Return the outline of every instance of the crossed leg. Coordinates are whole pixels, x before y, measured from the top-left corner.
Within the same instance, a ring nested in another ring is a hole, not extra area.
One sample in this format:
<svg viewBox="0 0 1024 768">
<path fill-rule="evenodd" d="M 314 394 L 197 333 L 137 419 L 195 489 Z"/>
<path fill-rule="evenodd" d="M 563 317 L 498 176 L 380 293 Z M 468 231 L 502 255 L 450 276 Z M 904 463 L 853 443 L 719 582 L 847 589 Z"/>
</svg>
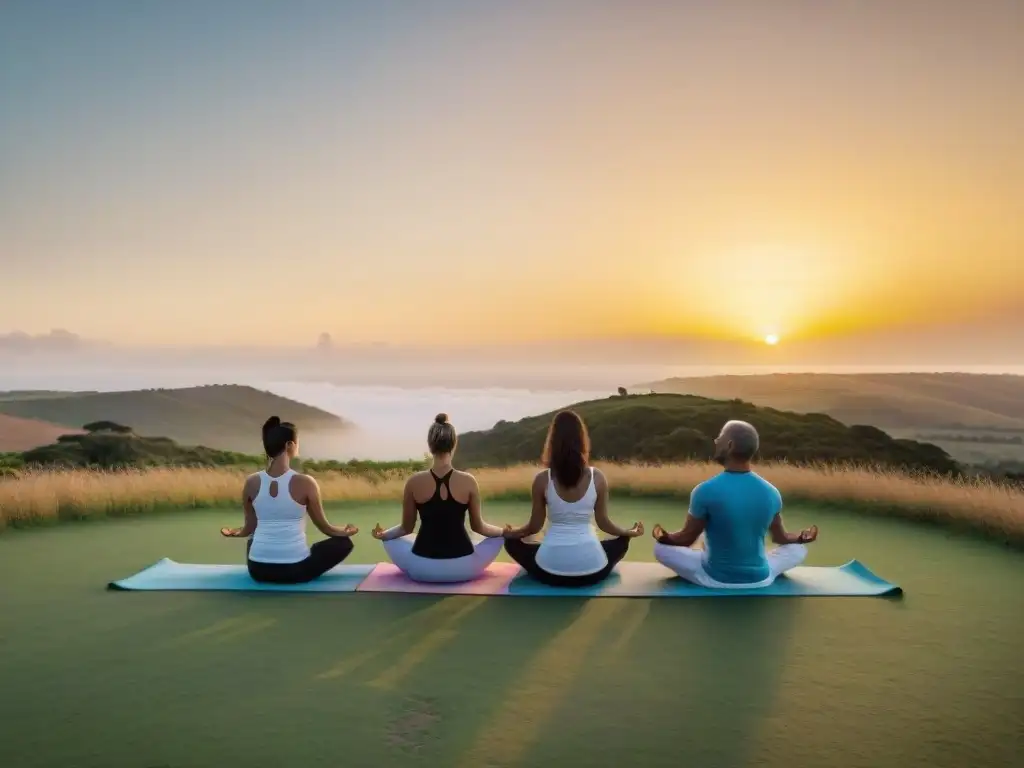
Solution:
<svg viewBox="0 0 1024 768">
<path fill-rule="evenodd" d="M 477 578 L 494 562 L 501 550 L 504 541 L 502 537 L 485 538 L 475 544 L 473 553 L 462 557 L 443 559 L 425 558 L 411 552 L 415 541 L 415 534 L 409 535 L 383 542 L 386 553 L 394 565 L 414 581 L 433 583 L 453 583 L 467 581 Z"/>
<path fill-rule="evenodd" d="M 807 547 L 803 544 L 794 544 L 782 545 L 766 553 L 770 571 L 769 577 L 763 581 L 752 584 L 728 584 L 717 581 L 709 576 L 704 568 L 705 552 L 686 547 L 667 545 L 659 542 L 654 544 L 654 555 L 656 560 L 687 581 L 707 588 L 744 588 L 769 586 L 781 574 L 801 564 L 807 556 Z"/>
</svg>

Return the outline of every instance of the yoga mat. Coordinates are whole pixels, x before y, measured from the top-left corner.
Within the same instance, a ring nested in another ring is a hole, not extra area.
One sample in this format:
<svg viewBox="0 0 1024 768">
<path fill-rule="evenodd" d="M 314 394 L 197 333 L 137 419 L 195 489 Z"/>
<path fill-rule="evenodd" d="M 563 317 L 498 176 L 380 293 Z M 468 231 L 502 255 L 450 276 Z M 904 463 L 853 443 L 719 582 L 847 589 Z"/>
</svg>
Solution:
<svg viewBox="0 0 1024 768">
<path fill-rule="evenodd" d="M 580 588 L 556 588 L 543 585 L 529 577 L 515 564 L 493 563 L 479 579 L 470 582 L 433 584 L 413 582 L 390 563 L 371 565 L 341 565 L 312 582 L 294 585 L 259 584 L 250 578 L 244 565 L 184 564 L 166 558 L 134 575 L 108 585 L 111 589 L 132 590 L 232 590 L 318 592 L 369 592 L 531 596 L 536 597 L 666 597 L 689 598 L 760 596 L 876 596 L 902 594 L 901 588 L 880 578 L 855 559 L 840 567 L 797 567 L 779 577 L 771 586 L 760 588 L 709 589 L 685 582 L 659 563 L 621 562 L 605 581 L 595 586 Z"/>
<path fill-rule="evenodd" d="M 362 580 L 374 569 L 375 565 L 339 565 L 319 578 L 307 583 L 290 585 L 262 584 L 255 581 L 249 576 L 245 565 L 193 564 L 182 564 L 166 558 L 132 576 L 109 584 L 107 588 L 125 590 L 171 590 L 192 591 L 197 590 L 230 591 L 326 592 L 353 592 Z"/>
<path fill-rule="evenodd" d="M 621 562 L 608 578 L 598 586 L 579 588 L 555 588 L 543 585 L 521 572 L 508 586 L 508 594 L 522 596 L 582 596 L 593 597 L 704 598 L 754 596 L 877 596 L 902 593 L 901 588 L 878 577 L 856 559 L 838 567 L 824 567 L 802 566 L 791 569 L 767 587 L 716 589 L 701 587 L 684 581 L 660 563 Z"/>
<path fill-rule="evenodd" d="M 398 567 L 390 563 L 379 563 L 372 572 L 357 588 L 357 592 L 392 592 L 415 593 L 483 595 L 498 595 L 507 593 L 508 584 L 522 571 L 517 564 L 495 562 L 490 565 L 481 576 L 471 582 L 445 583 L 425 583 L 413 581 L 403 574 Z"/>
</svg>

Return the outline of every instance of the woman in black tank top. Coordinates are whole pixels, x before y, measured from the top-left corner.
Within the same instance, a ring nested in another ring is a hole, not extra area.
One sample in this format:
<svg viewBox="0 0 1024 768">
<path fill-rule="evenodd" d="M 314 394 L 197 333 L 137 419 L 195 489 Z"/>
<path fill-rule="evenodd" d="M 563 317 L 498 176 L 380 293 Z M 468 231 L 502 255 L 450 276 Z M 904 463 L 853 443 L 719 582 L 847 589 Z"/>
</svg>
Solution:
<svg viewBox="0 0 1024 768">
<path fill-rule="evenodd" d="M 431 468 L 430 473 L 436 484 L 434 494 L 425 502 L 416 504 L 420 522 L 420 528 L 411 550 L 413 554 L 424 558 L 439 559 L 457 558 L 473 554 L 475 548 L 465 528 L 466 514 L 469 509 L 469 502 L 460 502 L 453 497 L 450 482 L 454 469 L 450 469 L 440 478 Z"/>
<path fill-rule="evenodd" d="M 481 518 L 479 489 L 472 475 L 454 470 L 451 460 L 457 446 L 457 433 L 445 414 L 438 414 L 428 433 L 428 445 L 433 458 L 433 466 L 428 473 L 418 473 L 408 480 L 404 491 L 402 522 L 386 531 L 378 523 L 371 534 L 384 542 L 385 549 L 394 564 L 413 580 L 440 582 L 468 581 L 482 574 L 500 553 L 504 541 L 501 528 L 487 523 Z M 484 538 L 475 545 L 466 528 L 467 512 L 471 530 Z M 434 491 L 424 500 L 432 482 Z M 420 524 L 419 530 L 413 537 L 418 517 Z M 452 483 L 454 478 L 458 490 L 453 492 Z"/>
</svg>

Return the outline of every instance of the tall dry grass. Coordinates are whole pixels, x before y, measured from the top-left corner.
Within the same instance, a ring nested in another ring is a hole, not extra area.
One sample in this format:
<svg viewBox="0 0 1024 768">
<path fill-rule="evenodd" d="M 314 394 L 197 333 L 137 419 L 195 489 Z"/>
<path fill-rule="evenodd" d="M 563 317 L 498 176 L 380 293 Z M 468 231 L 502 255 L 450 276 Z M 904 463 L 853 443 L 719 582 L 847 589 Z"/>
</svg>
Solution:
<svg viewBox="0 0 1024 768">
<path fill-rule="evenodd" d="M 788 503 L 801 502 L 852 507 L 867 512 L 967 527 L 1024 547 L 1024 491 L 982 480 L 951 481 L 927 476 L 913 476 L 894 471 L 861 469 L 843 466 L 812 468 L 780 464 L 761 465 L 757 470 L 779 488 Z M 17 477 L 0 478 L 0 527 L 50 521 L 144 513 L 157 510 L 239 505 L 244 469 L 159 469 L 117 472 L 66 471 L 26 472 Z M 719 468 L 703 462 L 660 466 L 602 465 L 615 495 L 686 497 L 695 485 L 713 475 Z M 317 475 L 326 502 L 400 499 L 406 473 L 398 471 L 366 476 L 330 472 Z M 475 473 L 487 498 L 525 497 L 537 467 L 520 466 L 507 469 L 484 469 Z"/>
</svg>

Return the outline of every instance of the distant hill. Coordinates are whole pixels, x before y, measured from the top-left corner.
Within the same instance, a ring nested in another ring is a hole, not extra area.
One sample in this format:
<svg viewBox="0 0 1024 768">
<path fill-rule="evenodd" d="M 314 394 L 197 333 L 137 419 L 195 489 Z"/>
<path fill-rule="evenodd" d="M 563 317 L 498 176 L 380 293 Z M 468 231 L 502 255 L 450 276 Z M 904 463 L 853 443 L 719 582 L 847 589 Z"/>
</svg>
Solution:
<svg viewBox="0 0 1024 768">
<path fill-rule="evenodd" d="M 23 470 L 63 468 L 68 469 L 142 469 L 158 467 L 227 467 L 252 471 L 266 467 L 265 455 L 215 449 L 202 446 L 184 446 L 166 437 L 139 435 L 129 426 L 107 421 L 90 423 L 73 434 L 60 435 L 53 443 L 22 452 L 0 452 L 0 477 L 16 476 Z M 340 472 L 370 478 L 387 478 L 397 472 L 404 473 L 422 470 L 426 465 L 424 460 L 379 462 L 355 460 L 346 461 L 305 459 L 300 456 L 292 467 L 308 473 Z"/>
<path fill-rule="evenodd" d="M 160 466 L 235 466 L 259 463 L 259 458 L 235 452 L 218 450 L 200 446 L 183 446 L 166 437 L 146 437 L 138 435 L 129 427 L 105 421 L 87 425 L 87 431 L 60 436 L 54 443 L 23 452 L 20 458 L 25 466 L 37 465 L 76 468 L 92 467 L 108 469 L 119 468 L 140 468 Z"/>
<path fill-rule="evenodd" d="M 105 420 L 130 425 L 138 435 L 166 437 L 184 446 L 202 445 L 220 449 L 253 453 L 261 453 L 260 427 L 268 416 L 275 415 L 299 425 L 300 433 L 322 434 L 347 430 L 352 425 L 344 419 L 320 409 L 247 386 L 233 385 L 214 385 L 201 387 L 114 392 L 48 393 L 0 393 L 0 414 L 80 427 L 86 424 Z"/>
<path fill-rule="evenodd" d="M 676 378 L 636 385 L 635 389 L 666 393 L 689 394 L 725 399 L 737 398 L 755 404 L 803 413 L 825 413 L 846 424 L 870 424 L 885 429 L 911 430 L 926 429 L 953 430 L 959 429 L 1024 430 L 1024 376 L 953 373 L 924 374 L 901 373 L 897 374 L 805 374 L 737 375 L 691 378 Z"/>
<path fill-rule="evenodd" d="M 787 460 L 794 463 L 829 462 L 860 462 L 910 469 L 925 469 L 943 473 L 960 471 L 958 466 L 945 451 L 931 444 L 893 438 L 873 426 L 847 426 L 823 414 L 801 414 L 760 407 L 740 401 L 714 400 L 693 395 L 655 394 L 619 396 L 569 405 L 587 421 L 594 459 L 610 461 L 641 461 L 655 463 L 710 458 L 713 440 L 728 419 L 744 419 L 756 425 L 761 436 L 760 460 Z M 512 422 L 500 422 L 490 430 L 464 433 L 459 439 L 459 461 L 466 466 L 502 465 L 538 461 L 553 412 Z"/>
<path fill-rule="evenodd" d="M 13 452 L 20 452 L 55 442 L 61 435 L 78 433 L 82 430 L 33 419 L 26 419 L 0 414 L 0 453 Z"/>
</svg>

